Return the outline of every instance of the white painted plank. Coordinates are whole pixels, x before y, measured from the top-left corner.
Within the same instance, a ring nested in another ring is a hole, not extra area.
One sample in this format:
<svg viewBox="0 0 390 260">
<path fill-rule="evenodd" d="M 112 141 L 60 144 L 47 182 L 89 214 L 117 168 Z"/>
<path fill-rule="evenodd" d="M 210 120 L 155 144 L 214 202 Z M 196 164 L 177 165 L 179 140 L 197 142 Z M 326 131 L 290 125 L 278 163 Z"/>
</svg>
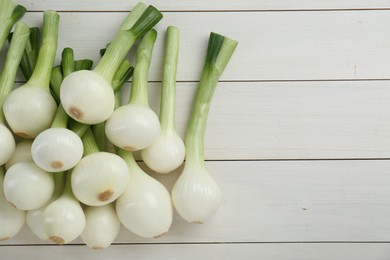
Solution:
<svg viewBox="0 0 390 260">
<path fill-rule="evenodd" d="M 390 90 L 388 81 L 362 81 L 360 82 L 285 82 L 263 83 L 220 83 L 217 88 L 212 103 L 206 132 L 205 149 L 206 159 L 281 159 L 292 158 L 296 159 L 341 158 L 390 158 Z M 182 83 L 177 86 L 177 129 L 184 136 L 195 85 Z M 156 93 L 151 90 L 151 104 L 157 111 L 159 95 L 158 89 L 152 88 Z"/>
<path fill-rule="evenodd" d="M 48 259 L 55 255 L 58 258 L 62 260 L 85 259 L 103 260 L 110 259 L 166 260 L 171 259 L 199 260 L 199 259 L 222 260 L 228 258 L 238 260 L 258 259 L 279 260 L 330 260 L 385 260 L 389 259 L 390 253 L 389 244 L 304 244 L 211 244 L 157 245 L 118 245 L 112 246 L 102 251 L 94 252 L 84 246 L 37 246 L 33 248 L 29 246 L 7 247 L 0 247 L 3 260 L 22 259 L 28 259 L 35 260 Z"/>
<path fill-rule="evenodd" d="M 178 74 L 178 80 L 199 80 L 210 30 L 235 38 L 240 42 L 237 50 L 221 79 L 226 80 L 306 80 L 337 79 L 375 79 L 390 78 L 390 34 L 386 28 L 390 28 L 390 11 L 365 11 L 349 12 L 341 11 L 339 12 L 253 12 L 248 13 L 230 12 L 208 12 L 166 13 L 161 23 L 156 27 L 160 34 L 156 43 L 150 75 L 150 80 L 160 80 L 165 28 L 169 25 L 177 25 L 182 33 Z M 59 51 L 66 47 L 75 48 L 76 57 L 98 59 L 100 50 L 111 38 L 127 13 L 61 13 L 61 20 L 59 42 Z M 42 13 L 28 13 L 24 19 L 30 26 L 39 26 L 42 22 Z"/>
<path fill-rule="evenodd" d="M 172 0 L 168 1 L 154 0 L 149 0 L 144 3 L 152 4 L 164 11 L 185 11 L 189 10 L 196 11 L 223 10 L 283 10 L 338 9 L 355 9 L 390 8 L 390 2 L 387 0 L 330 0 L 326 1 L 314 0 L 275 0 L 271 1 L 263 0 L 254 0 L 256 1 L 246 0 L 242 1 L 234 0 L 229 1 L 219 0 L 208 1 L 206 0 L 188 1 Z M 29 10 L 36 11 L 40 11 L 48 9 L 72 11 L 76 10 L 89 11 L 117 11 L 130 10 L 135 3 L 130 1 L 122 0 L 99 1 L 89 0 L 69 0 L 62 2 L 51 0 L 16 0 L 16 2 L 25 6 Z"/>
<path fill-rule="evenodd" d="M 320 241 L 390 241 L 390 195 L 389 160 L 373 161 L 253 161 L 243 162 L 237 161 L 207 162 L 206 166 L 213 177 L 222 189 L 224 195 L 222 207 L 209 221 L 201 225 L 188 224 L 175 214 L 173 225 L 167 234 L 157 239 L 140 239 L 123 228 L 115 242 L 120 243 L 160 243 L 267 242 Z M 31 244 L 42 243 L 26 228 L 12 240 L 0 242 L 2 244 Z M 156 176 L 170 190 L 179 173 L 175 173 L 167 176 Z M 75 243 L 82 243 L 78 239 Z"/>
<path fill-rule="evenodd" d="M 205 143 L 205 157 L 209 160 L 272 159 L 318 159 L 341 158 L 390 158 L 390 92 L 389 81 L 358 81 L 352 82 L 334 81 L 329 82 L 246 82 L 219 82 L 212 102 L 206 130 Z M 177 84 L 176 125 L 178 133 L 184 138 L 197 83 L 182 83 Z M 149 92 L 149 103 L 153 110 L 159 113 L 161 83 L 150 83 Z M 126 83 L 124 95 L 124 100 L 128 99 L 130 83 Z"/>
</svg>

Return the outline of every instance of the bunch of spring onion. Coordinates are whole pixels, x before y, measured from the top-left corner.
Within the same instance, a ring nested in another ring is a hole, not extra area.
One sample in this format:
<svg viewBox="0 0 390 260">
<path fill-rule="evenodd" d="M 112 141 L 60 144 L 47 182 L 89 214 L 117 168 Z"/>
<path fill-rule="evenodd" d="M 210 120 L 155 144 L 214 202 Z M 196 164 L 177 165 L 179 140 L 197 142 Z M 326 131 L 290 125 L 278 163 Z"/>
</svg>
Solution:
<svg viewBox="0 0 390 260">
<path fill-rule="evenodd" d="M 63 49 L 61 64 L 52 68 L 57 49 L 59 17 L 55 11 L 44 11 L 43 44 L 39 44 L 39 28 L 30 28 L 21 22 L 17 23 L 13 32 L 3 68 L 0 74 L 0 143 L 8 133 L 10 146 L 0 151 L 0 222 L 8 225 L 0 224 L 0 240 L 12 237 L 20 230 L 25 221 L 33 233 L 41 239 L 59 244 L 68 243 L 79 237 L 92 249 L 102 249 L 110 245 L 118 234 L 121 224 L 136 235 L 146 238 L 156 238 L 168 232 L 172 224 L 174 207 L 182 218 L 193 223 L 203 223 L 217 211 L 222 200 L 222 193 L 207 171 L 204 162 L 204 139 L 207 117 L 215 87 L 237 45 L 236 40 L 211 32 L 202 74 L 195 97 L 184 143 L 175 128 L 176 75 L 179 49 L 179 28 L 168 26 L 166 33 L 160 112 L 159 117 L 148 105 L 148 75 L 157 34 L 153 27 L 162 19 L 162 14 L 154 7 L 139 3 L 134 7 L 102 54 L 102 58 L 93 70 L 91 60 L 75 60 L 72 48 Z M 185 162 L 184 168 L 171 193 L 159 182 L 150 176 L 139 165 L 132 154 L 138 150 L 144 162 L 154 172 L 166 174 L 173 171 Z M 0 8 L 0 18 L 11 17 L 6 29 L 0 25 L 0 41 L 3 29 L 9 30 L 25 10 L 10 3 L 10 1 L 0 0 L 0 7 L 9 4 L 7 12 Z M 121 88 L 132 75 L 130 99 L 122 105 Z M 12 91 L 18 65 L 27 80 L 26 84 Z M 134 71 L 125 58 L 127 54 L 138 39 Z M 18 136 L 19 142 L 15 145 L 14 135 Z"/>
</svg>

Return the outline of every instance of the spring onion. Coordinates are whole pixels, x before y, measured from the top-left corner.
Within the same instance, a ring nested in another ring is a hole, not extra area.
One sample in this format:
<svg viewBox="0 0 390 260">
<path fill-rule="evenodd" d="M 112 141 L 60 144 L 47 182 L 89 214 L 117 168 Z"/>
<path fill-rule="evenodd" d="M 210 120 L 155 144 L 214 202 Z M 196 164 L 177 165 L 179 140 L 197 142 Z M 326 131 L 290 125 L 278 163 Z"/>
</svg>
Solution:
<svg viewBox="0 0 390 260">
<path fill-rule="evenodd" d="M 156 30 L 151 30 L 145 35 L 137 49 L 136 60 L 132 82 L 130 98 L 128 104 L 122 106 L 115 110 L 111 117 L 106 121 L 105 132 L 107 137 L 111 143 L 118 147 L 127 151 L 135 151 L 143 149 L 154 143 L 159 137 L 161 129 L 159 120 L 157 116 L 148 104 L 147 83 L 148 73 L 150 65 L 152 53 L 157 34 Z"/>
<path fill-rule="evenodd" d="M 5 124 L 5 120 L 2 107 L 3 107 L 4 100 L 8 94 L 12 91 L 19 64 L 23 55 L 23 51 L 26 45 L 30 32 L 28 26 L 21 22 L 17 22 L 13 35 L 0 76 L 0 148 L 0 166 L 6 163 L 12 155 L 15 149 L 15 141 L 11 131 Z"/>
<path fill-rule="evenodd" d="M 141 151 L 142 158 L 149 168 L 158 173 L 168 173 L 179 167 L 183 162 L 185 155 L 185 147 L 181 138 L 177 133 L 175 127 L 175 106 L 176 84 L 176 76 L 180 36 L 178 28 L 171 26 L 169 26 L 167 30 L 166 38 L 164 67 L 160 111 L 161 133 L 157 141 L 156 141 L 150 146 Z"/>
<path fill-rule="evenodd" d="M 49 127 L 54 117 L 57 107 L 56 103 L 50 93 L 49 87 L 50 77 L 52 67 L 56 53 L 58 38 L 59 16 L 55 11 L 44 11 L 44 18 L 43 41 L 39 52 L 37 62 L 33 73 L 27 83 L 11 92 L 4 101 L 3 109 L 6 120 L 14 134 L 26 138 L 34 138 L 41 132 Z"/>
<path fill-rule="evenodd" d="M 84 147 L 84 156 L 77 165 L 73 168 L 71 176 L 71 184 L 73 192 L 76 198 L 85 205 L 94 206 L 101 206 L 112 202 L 118 198 L 125 190 L 129 182 L 129 177 L 127 165 L 122 158 L 115 154 L 106 152 L 100 152 L 98 148 L 92 132 L 90 129 L 83 135 L 82 139 Z"/>
<path fill-rule="evenodd" d="M 87 124 L 98 124 L 108 119 L 114 110 L 115 102 L 114 92 L 111 85 L 112 80 L 121 63 L 137 39 L 141 37 L 162 19 L 162 15 L 155 7 L 151 6 L 146 7 L 144 3 L 138 3 L 124 22 L 112 41 L 108 46 L 106 51 L 101 59 L 93 71 L 84 70 L 75 72 L 71 74 L 63 81 L 60 92 L 60 97 L 65 110 L 74 120 Z"/>
<path fill-rule="evenodd" d="M 218 209 L 222 201 L 222 195 L 221 190 L 209 174 L 204 163 L 204 138 L 208 113 L 211 101 L 215 88 L 220 77 L 231 57 L 238 43 L 234 40 L 212 32 L 209 39 L 207 52 L 202 74 L 201 79 L 197 88 L 196 94 L 185 139 L 186 149 L 186 158 L 184 168 L 172 191 L 172 197 L 174 205 L 180 216 L 189 222 L 196 223 L 202 223 L 212 216 Z"/>
<path fill-rule="evenodd" d="M 86 225 L 81 235 L 80 236 L 83 241 L 89 248 L 97 250 L 107 248 L 114 240 L 117 236 L 120 230 L 120 222 L 116 214 L 113 204 L 109 204 L 101 206 L 95 207 L 86 206 L 84 210 L 86 219 Z"/>
<path fill-rule="evenodd" d="M 156 238 L 168 232 L 172 222 L 173 209 L 170 195 L 166 188 L 158 181 L 146 174 L 137 164 L 131 152 L 119 150 L 118 154 L 125 160 L 129 168 L 130 176 L 130 182 L 125 192 L 120 196 L 116 202 L 116 209 L 118 217 L 123 225 L 129 230 L 139 236 L 146 238 Z"/>
<path fill-rule="evenodd" d="M 85 227 L 86 220 L 85 219 L 85 215 L 81 206 L 78 200 L 73 195 L 71 186 L 70 173 L 67 173 L 67 178 L 64 190 L 62 194 L 59 198 L 55 200 L 46 207 L 43 214 L 44 216 L 44 229 L 46 234 L 51 241 L 57 244 L 63 244 L 71 242 L 75 239 L 81 234 Z"/>
<path fill-rule="evenodd" d="M 3 192 L 3 185 L 0 185 L 0 224 L 1 222 L 0 229 L 0 241 L 6 240 L 11 238 L 15 236 L 19 232 L 23 226 L 25 222 L 25 211 L 20 210 L 11 205 L 6 199 Z M 2 184 L 4 179 L 4 166 L 0 166 L 0 184 Z"/>
</svg>

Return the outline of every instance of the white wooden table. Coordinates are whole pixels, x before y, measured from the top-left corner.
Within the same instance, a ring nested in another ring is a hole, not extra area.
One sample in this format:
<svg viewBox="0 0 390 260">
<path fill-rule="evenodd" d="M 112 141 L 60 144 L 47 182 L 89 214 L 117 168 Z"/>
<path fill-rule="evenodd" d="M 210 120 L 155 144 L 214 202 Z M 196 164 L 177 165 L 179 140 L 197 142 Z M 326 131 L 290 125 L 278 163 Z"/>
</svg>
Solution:
<svg viewBox="0 0 390 260">
<path fill-rule="evenodd" d="M 165 27 L 175 25 L 181 29 L 181 40 L 177 92 L 177 129 L 183 136 L 191 103 L 202 66 L 209 32 L 214 31 L 238 40 L 239 45 L 218 86 L 214 97 L 207 127 L 205 151 L 209 170 L 224 192 L 223 206 L 210 221 L 202 225 L 187 224 L 176 215 L 170 232 L 159 239 L 141 239 L 123 229 L 113 245 L 103 251 L 93 252 L 78 239 L 70 245 L 56 246 L 40 241 L 25 227 L 15 238 L 0 243 L 0 259 L 202 259 L 339 260 L 390 260 L 390 0 L 273 0 L 234 0 L 162 1 L 148 1 L 163 11 L 164 17 L 156 28 L 159 33 L 150 74 L 150 104 L 157 112 L 159 105 L 162 56 Z M 48 9 L 59 10 L 61 17 L 59 50 L 68 46 L 74 48 L 76 57 L 98 59 L 99 51 L 109 40 L 129 10 L 135 5 L 137 1 L 115 0 L 69 0 L 65 1 L 45 0 L 14 0 L 29 9 L 23 20 L 32 26 L 40 26 L 42 22 L 42 11 Z M 178 172 L 169 176 L 155 176 L 170 188 L 178 176 Z"/>
</svg>

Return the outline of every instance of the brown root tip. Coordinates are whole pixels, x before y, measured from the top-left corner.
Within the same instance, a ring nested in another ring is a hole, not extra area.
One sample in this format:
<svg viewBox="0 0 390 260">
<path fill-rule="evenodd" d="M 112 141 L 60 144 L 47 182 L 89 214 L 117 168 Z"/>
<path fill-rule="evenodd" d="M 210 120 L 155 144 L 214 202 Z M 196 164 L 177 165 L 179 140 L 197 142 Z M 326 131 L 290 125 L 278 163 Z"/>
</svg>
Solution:
<svg viewBox="0 0 390 260">
<path fill-rule="evenodd" d="M 30 139 L 34 137 L 26 133 L 22 132 L 16 132 L 15 135 L 23 138 L 27 138 Z"/>
<path fill-rule="evenodd" d="M 203 222 L 201 221 L 193 221 L 190 223 L 195 224 L 203 224 Z"/>
<path fill-rule="evenodd" d="M 57 236 L 50 236 L 49 239 L 55 243 L 58 244 L 64 244 L 65 242 L 66 241 L 62 238 Z"/>
<path fill-rule="evenodd" d="M 125 150 L 131 152 L 135 151 L 135 148 L 130 146 L 126 146 L 122 148 Z"/>
<path fill-rule="evenodd" d="M 83 110 L 82 112 L 78 107 L 73 107 L 73 106 L 69 108 L 69 112 L 72 117 L 76 119 L 82 119 L 84 116 Z"/>
<path fill-rule="evenodd" d="M 54 161 L 50 163 L 51 168 L 55 169 L 59 169 L 63 167 L 64 165 L 64 163 L 60 161 Z"/>
<path fill-rule="evenodd" d="M 0 237 L 0 241 L 4 241 L 10 239 L 10 237 Z"/>
<path fill-rule="evenodd" d="M 114 193 L 112 190 L 109 190 L 105 191 L 99 194 L 98 196 L 98 200 L 101 201 L 107 201 L 111 199 Z"/>
<path fill-rule="evenodd" d="M 97 246 L 93 246 L 92 249 L 95 250 L 101 250 L 105 248 L 103 247 Z"/>
<path fill-rule="evenodd" d="M 154 238 L 158 238 L 166 234 L 168 232 L 163 232 L 163 233 L 153 237 Z"/>
</svg>

